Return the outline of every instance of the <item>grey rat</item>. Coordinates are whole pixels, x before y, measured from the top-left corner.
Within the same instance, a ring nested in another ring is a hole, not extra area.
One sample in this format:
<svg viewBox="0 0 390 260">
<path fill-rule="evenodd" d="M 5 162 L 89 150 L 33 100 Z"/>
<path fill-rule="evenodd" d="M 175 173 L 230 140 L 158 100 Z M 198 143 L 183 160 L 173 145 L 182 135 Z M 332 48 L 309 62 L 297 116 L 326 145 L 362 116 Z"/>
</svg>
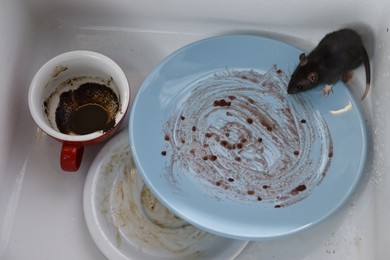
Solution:
<svg viewBox="0 0 390 260">
<path fill-rule="evenodd" d="M 293 73 L 289 82 L 287 92 L 290 94 L 294 94 L 311 89 L 320 84 L 326 84 L 322 92 L 323 95 L 328 95 L 332 90 L 332 86 L 340 79 L 346 80 L 350 78 L 351 72 L 363 63 L 365 67 L 366 79 L 366 88 L 361 100 L 367 96 L 370 86 L 370 64 L 367 52 L 358 33 L 351 29 L 342 29 L 329 33 L 321 40 L 316 48 L 307 56 L 303 53 L 299 56 L 300 62 Z"/>
</svg>

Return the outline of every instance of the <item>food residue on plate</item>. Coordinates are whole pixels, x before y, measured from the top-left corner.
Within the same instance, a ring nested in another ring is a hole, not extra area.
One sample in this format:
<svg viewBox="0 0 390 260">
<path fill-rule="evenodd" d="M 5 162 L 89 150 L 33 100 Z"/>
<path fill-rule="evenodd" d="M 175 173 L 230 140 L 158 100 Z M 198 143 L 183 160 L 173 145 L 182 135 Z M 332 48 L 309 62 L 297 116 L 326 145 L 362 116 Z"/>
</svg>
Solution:
<svg viewBox="0 0 390 260">
<path fill-rule="evenodd" d="M 111 153 L 103 163 L 102 168 L 102 173 L 97 182 L 96 203 L 100 208 L 100 214 L 109 227 L 109 229 L 105 235 L 112 236 L 111 241 L 116 242 L 115 245 L 122 253 L 129 249 L 130 245 L 137 251 L 167 259 L 196 259 L 208 256 L 216 248 L 223 248 L 222 246 L 230 243 L 228 239 L 222 238 L 199 229 L 189 224 L 178 217 L 162 205 L 145 185 L 140 177 L 131 156 L 129 144 L 126 142 L 113 149 Z"/>
<path fill-rule="evenodd" d="M 295 203 L 309 196 L 325 177 L 333 156 L 333 143 L 327 124 L 320 113 L 307 101 L 299 95 L 287 95 L 286 91 L 288 78 L 284 72 L 275 66 L 263 75 L 255 70 L 234 70 L 224 69 L 196 82 L 191 91 L 180 104 L 164 126 L 162 137 L 165 143 L 164 152 L 168 159 L 167 174 L 172 184 L 179 186 L 183 175 L 209 188 L 207 194 L 218 199 L 228 199 L 244 202 L 252 202 L 269 204 L 276 208 L 284 207 Z"/>
</svg>

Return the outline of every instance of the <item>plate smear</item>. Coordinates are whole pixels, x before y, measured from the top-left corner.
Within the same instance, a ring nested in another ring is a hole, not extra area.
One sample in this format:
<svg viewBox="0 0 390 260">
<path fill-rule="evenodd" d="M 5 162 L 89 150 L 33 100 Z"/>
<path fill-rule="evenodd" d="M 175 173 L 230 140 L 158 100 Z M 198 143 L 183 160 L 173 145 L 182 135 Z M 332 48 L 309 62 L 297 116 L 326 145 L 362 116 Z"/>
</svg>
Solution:
<svg viewBox="0 0 390 260">
<path fill-rule="evenodd" d="M 153 195 L 140 178 L 132 158 L 128 142 L 127 131 L 124 131 L 107 144 L 112 148 L 98 156 L 96 160 L 100 162 L 96 169 L 91 172 L 94 176 L 95 181 L 93 203 L 97 223 L 93 227 L 97 226 L 100 231 L 99 236 L 103 236 L 108 245 L 103 248 L 109 258 L 114 257 L 120 259 L 196 259 L 203 258 L 230 259 L 238 254 L 246 245 L 247 241 L 238 241 L 220 237 L 197 228 L 185 222 L 165 208 Z M 87 222 L 91 223 L 91 219 L 87 218 Z"/>
<path fill-rule="evenodd" d="M 166 174 L 172 185 L 179 189 L 181 178 L 184 174 L 208 189 L 207 195 L 218 199 L 226 199 L 244 203 L 262 203 L 262 205 L 276 208 L 289 206 L 309 196 L 325 177 L 333 156 L 333 147 L 332 138 L 327 125 L 321 114 L 306 100 L 300 95 L 287 95 L 288 76 L 275 66 L 263 74 L 254 70 L 240 70 L 222 69 L 195 82 L 187 89 L 192 89 L 191 93 L 181 93 L 175 110 L 164 126 L 162 138 L 166 141 L 166 148 L 160 155 L 170 157 Z"/>
</svg>

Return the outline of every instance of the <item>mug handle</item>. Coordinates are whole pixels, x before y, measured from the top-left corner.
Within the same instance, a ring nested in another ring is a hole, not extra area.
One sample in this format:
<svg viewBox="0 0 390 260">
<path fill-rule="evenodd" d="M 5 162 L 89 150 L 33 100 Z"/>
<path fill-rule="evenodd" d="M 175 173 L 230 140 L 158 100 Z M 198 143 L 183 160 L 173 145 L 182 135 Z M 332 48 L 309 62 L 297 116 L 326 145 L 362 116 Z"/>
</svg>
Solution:
<svg viewBox="0 0 390 260">
<path fill-rule="evenodd" d="M 81 164 L 83 154 L 84 150 L 84 146 L 80 143 L 74 143 L 64 142 L 62 146 L 61 153 L 60 162 L 61 168 L 63 171 L 74 172 L 78 170 Z"/>
</svg>

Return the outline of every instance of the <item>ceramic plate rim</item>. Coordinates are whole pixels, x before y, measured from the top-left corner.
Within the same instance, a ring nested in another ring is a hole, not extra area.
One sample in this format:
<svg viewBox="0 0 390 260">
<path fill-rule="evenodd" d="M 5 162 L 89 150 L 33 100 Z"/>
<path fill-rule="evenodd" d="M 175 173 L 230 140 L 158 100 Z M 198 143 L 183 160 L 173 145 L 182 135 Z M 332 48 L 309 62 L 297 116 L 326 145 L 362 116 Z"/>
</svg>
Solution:
<svg viewBox="0 0 390 260">
<path fill-rule="evenodd" d="M 128 257 L 121 252 L 118 248 L 116 248 L 112 241 L 109 240 L 101 227 L 101 223 L 99 222 L 95 212 L 96 208 L 93 201 L 96 185 L 94 185 L 101 173 L 101 169 L 99 170 L 100 166 L 105 164 L 108 157 L 113 155 L 110 153 L 116 148 L 118 148 L 121 141 L 128 139 L 128 129 L 126 128 L 120 131 L 107 142 L 99 151 L 91 165 L 84 185 L 83 196 L 83 211 L 88 230 L 94 242 L 104 255 L 110 259 L 118 259 L 127 260 L 132 259 L 132 257 Z M 237 243 L 235 250 L 231 255 L 229 259 L 233 259 L 239 255 L 246 247 L 249 241 L 240 240 L 232 241 L 233 243 Z M 145 258 L 142 259 L 154 259 L 152 255 L 145 253 L 144 252 Z M 138 253 L 142 253 L 140 250 Z M 139 259 L 138 257 L 133 259 Z"/>
</svg>

